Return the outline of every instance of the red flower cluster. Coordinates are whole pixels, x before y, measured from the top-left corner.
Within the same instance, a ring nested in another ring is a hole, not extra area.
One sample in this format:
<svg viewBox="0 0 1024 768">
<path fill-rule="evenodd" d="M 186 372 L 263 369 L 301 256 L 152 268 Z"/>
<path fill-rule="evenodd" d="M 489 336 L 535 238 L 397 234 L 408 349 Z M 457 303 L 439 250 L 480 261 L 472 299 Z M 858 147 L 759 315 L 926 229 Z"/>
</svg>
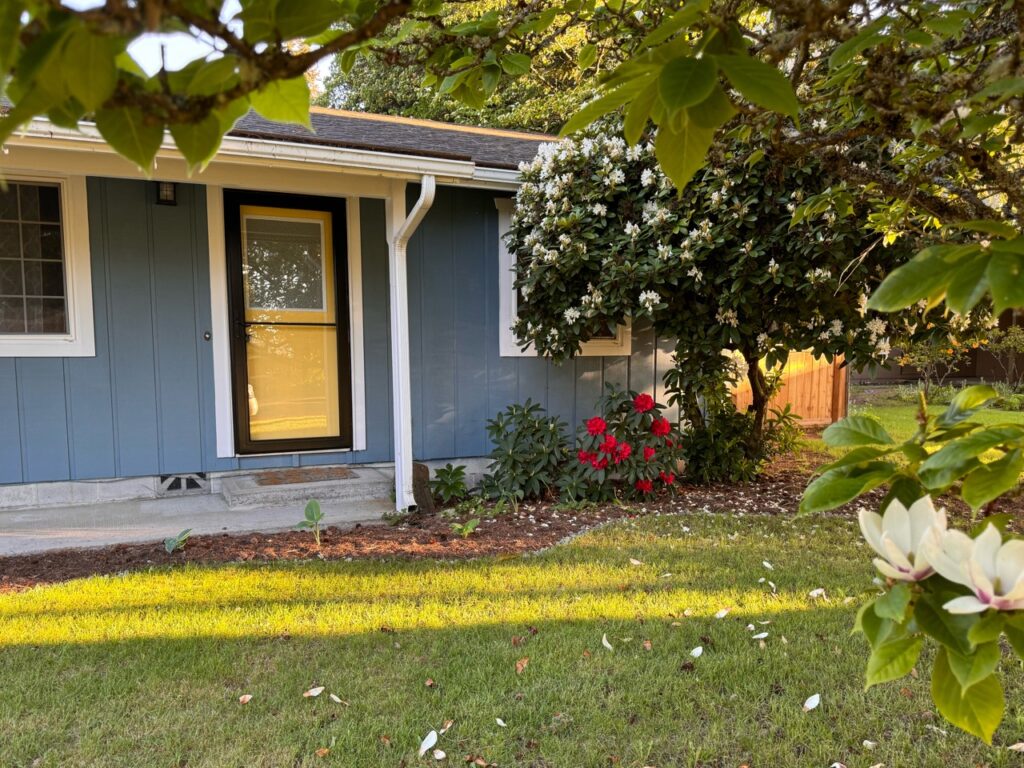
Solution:
<svg viewBox="0 0 1024 768">
<path fill-rule="evenodd" d="M 635 488 L 639 491 L 643 493 L 651 493 L 653 489 L 653 484 L 651 480 L 647 479 L 640 479 L 635 482 Z"/>
<path fill-rule="evenodd" d="M 675 477 L 674 473 L 669 472 L 669 474 L 663 471 L 659 473 L 660 480 L 667 485 L 670 485 L 674 483 Z"/>
<path fill-rule="evenodd" d="M 586 424 L 588 433 L 593 436 L 596 436 L 604 433 L 607 428 L 607 423 L 601 416 L 595 416 L 587 420 Z"/>
<path fill-rule="evenodd" d="M 655 407 L 655 402 L 652 396 L 645 393 L 641 393 L 636 396 L 633 401 L 634 410 L 638 413 L 645 413 L 651 410 Z"/>
<path fill-rule="evenodd" d="M 668 435 L 672 429 L 669 421 L 667 418 L 662 417 L 654 420 L 651 426 L 651 434 L 662 437 Z"/>
<path fill-rule="evenodd" d="M 645 446 L 643 450 L 644 461 L 649 462 L 656 455 L 656 451 L 653 447 Z"/>
</svg>

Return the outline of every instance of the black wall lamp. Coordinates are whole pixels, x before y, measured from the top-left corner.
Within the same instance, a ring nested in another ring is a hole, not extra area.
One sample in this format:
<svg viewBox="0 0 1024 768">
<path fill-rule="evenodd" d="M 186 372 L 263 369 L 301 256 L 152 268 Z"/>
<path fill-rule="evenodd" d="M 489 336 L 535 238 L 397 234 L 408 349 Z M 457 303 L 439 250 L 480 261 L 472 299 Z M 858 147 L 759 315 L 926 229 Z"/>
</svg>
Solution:
<svg viewBox="0 0 1024 768">
<path fill-rule="evenodd" d="M 157 196 L 156 203 L 163 205 L 176 205 L 176 183 L 164 181 L 157 181 Z"/>
</svg>

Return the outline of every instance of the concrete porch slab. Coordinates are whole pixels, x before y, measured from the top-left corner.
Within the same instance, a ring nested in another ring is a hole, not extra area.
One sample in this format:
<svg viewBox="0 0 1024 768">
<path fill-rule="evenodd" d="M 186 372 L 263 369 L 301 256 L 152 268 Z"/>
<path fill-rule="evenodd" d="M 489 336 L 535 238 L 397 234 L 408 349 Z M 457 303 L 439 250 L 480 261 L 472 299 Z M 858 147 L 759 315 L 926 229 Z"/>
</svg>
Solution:
<svg viewBox="0 0 1024 768">
<path fill-rule="evenodd" d="M 243 509 L 231 509 L 224 497 L 218 494 L 188 496 L 17 510 L 0 510 L 0 556 L 38 552 L 73 547 L 95 547 L 128 542 L 159 541 L 190 527 L 195 534 L 233 533 L 286 530 L 302 520 L 304 503 L 270 504 Z M 349 526 L 382 522 L 383 515 L 394 509 L 392 502 L 387 497 L 374 499 L 333 499 L 321 500 L 325 526 Z"/>
</svg>

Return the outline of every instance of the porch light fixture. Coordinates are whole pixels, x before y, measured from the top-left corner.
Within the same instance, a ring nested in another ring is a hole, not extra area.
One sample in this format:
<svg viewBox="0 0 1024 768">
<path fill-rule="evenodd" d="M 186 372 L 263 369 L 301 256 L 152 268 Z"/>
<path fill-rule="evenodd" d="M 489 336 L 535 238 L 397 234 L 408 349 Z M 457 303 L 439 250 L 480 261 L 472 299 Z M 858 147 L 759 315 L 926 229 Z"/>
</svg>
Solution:
<svg viewBox="0 0 1024 768">
<path fill-rule="evenodd" d="M 164 181 L 156 181 L 157 189 L 157 203 L 163 205 L 176 205 L 176 183 Z"/>
</svg>

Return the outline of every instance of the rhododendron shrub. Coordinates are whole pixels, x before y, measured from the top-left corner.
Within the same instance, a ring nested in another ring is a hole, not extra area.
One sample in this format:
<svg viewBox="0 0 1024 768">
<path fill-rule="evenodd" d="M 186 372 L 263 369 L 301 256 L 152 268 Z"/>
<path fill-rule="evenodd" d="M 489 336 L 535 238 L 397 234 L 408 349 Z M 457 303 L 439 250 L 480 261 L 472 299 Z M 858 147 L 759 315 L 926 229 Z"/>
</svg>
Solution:
<svg viewBox="0 0 1024 768">
<path fill-rule="evenodd" d="M 758 361 L 764 358 L 773 369 L 793 350 L 811 350 L 830 359 L 839 354 L 856 367 L 886 359 L 891 346 L 907 337 L 950 333 L 954 321 L 931 317 L 924 323 L 922 306 L 887 315 L 867 309 L 868 297 L 888 271 L 907 260 L 914 244 L 905 239 L 887 245 L 867 226 L 866 211 L 849 198 L 811 209 L 801 207 L 805 200 L 829 187 L 829 175 L 813 155 L 798 158 L 776 155 L 767 143 L 753 151 L 749 143 L 724 140 L 713 149 L 708 163 L 680 194 L 658 166 L 653 147 L 643 140 L 631 147 L 620 137 L 620 125 L 607 125 L 541 147 L 534 162 L 524 165 L 507 244 L 516 257 L 516 287 L 521 297 L 515 331 L 520 341 L 558 360 L 578 354 L 581 344 L 628 320 L 651 322 L 661 337 L 676 340 L 673 382 L 684 415 L 694 428 L 702 427 L 701 399 L 730 375 L 731 362 L 720 353 L 731 350 L 746 362 L 744 374 L 753 392 L 753 433 L 759 440 L 768 415 L 769 383 Z M 884 156 L 884 147 L 852 147 L 856 160 L 872 163 Z"/>
<path fill-rule="evenodd" d="M 619 390 L 609 385 L 606 393 L 597 403 L 595 415 L 585 420 L 577 432 L 575 460 L 567 469 L 559 484 L 564 494 L 576 498 L 603 500 L 620 494 L 629 498 L 644 498 L 674 487 L 680 470 L 682 437 L 677 427 L 663 415 L 664 405 L 657 403 L 650 394 Z"/>
</svg>

